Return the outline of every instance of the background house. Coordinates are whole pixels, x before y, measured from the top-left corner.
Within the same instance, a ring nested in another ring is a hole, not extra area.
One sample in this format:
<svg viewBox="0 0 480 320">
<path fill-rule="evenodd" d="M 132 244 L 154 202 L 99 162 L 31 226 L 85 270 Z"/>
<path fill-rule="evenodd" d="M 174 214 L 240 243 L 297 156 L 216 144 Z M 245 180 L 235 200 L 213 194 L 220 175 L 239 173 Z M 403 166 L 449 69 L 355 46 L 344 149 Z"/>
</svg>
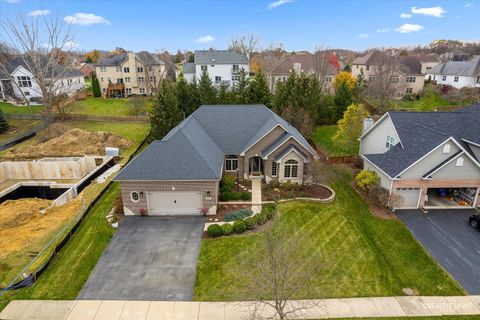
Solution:
<svg viewBox="0 0 480 320">
<path fill-rule="evenodd" d="M 132 95 L 150 95 L 156 92 L 158 86 L 162 78 L 166 77 L 166 64 L 158 57 L 146 51 L 136 53 L 130 52 L 131 53 L 114 54 L 100 59 L 96 65 L 96 72 L 100 87 L 103 96 L 108 98 L 115 97 L 124 97 Z"/>
<path fill-rule="evenodd" d="M 480 103 L 471 107 L 455 112 L 388 112 L 371 127 L 367 126 L 365 132 L 360 138 L 360 153 L 364 161 L 364 168 L 374 172 L 380 177 L 380 186 L 388 190 L 391 195 L 401 196 L 401 201 L 394 204 L 395 208 L 402 209 L 423 208 L 427 209 L 440 208 L 474 208 L 479 204 L 480 174 Z"/>
<path fill-rule="evenodd" d="M 199 80 L 204 69 L 207 72 L 211 80 L 215 85 L 219 85 L 223 83 L 229 85 L 234 85 L 239 79 L 240 70 L 243 69 L 249 74 L 250 70 L 249 65 L 249 60 L 247 56 L 230 50 L 214 50 L 197 50 L 194 54 L 194 62 L 184 64 L 183 72 L 185 79 L 189 82 L 193 81 L 193 79 Z"/>
<path fill-rule="evenodd" d="M 92 73 L 95 72 L 95 64 L 91 63 L 81 63 L 81 66 L 79 67 L 80 73 L 81 71 L 85 78 L 90 78 Z"/>
<path fill-rule="evenodd" d="M 0 69 L 0 97 L 4 100 L 16 103 L 25 103 L 25 101 L 42 103 L 43 95 L 37 81 L 32 73 L 28 68 L 28 66 L 23 57 L 16 57 Z M 51 85 L 55 94 L 65 94 L 72 96 L 80 91 L 85 89 L 85 84 L 83 74 L 78 70 L 60 65 L 55 65 L 45 72 L 52 75 L 52 79 L 46 78 L 47 81 L 52 81 Z"/>
<path fill-rule="evenodd" d="M 451 61 L 443 63 L 431 69 L 427 73 L 426 78 L 436 82 L 438 85 L 449 85 L 456 88 L 471 87 L 480 87 L 480 55 L 478 55 L 468 61 Z"/>
<path fill-rule="evenodd" d="M 396 96 L 402 96 L 408 94 L 415 94 L 421 91 L 424 86 L 424 74 L 422 74 L 422 65 L 417 57 L 413 56 L 392 56 L 380 51 L 376 50 L 357 58 L 352 63 L 352 74 L 357 77 L 362 71 L 367 82 L 372 81 L 381 73 L 383 77 L 387 77 L 391 78 L 395 88 Z"/>
</svg>

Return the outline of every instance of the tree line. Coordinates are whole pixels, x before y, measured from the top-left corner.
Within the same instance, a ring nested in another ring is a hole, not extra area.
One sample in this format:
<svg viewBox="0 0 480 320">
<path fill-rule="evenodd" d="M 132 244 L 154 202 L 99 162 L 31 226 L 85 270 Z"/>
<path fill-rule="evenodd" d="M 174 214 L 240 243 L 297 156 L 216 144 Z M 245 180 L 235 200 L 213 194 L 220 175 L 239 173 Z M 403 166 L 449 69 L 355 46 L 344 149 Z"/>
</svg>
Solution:
<svg viewBox="0 0 480 320">
<path fill-rule="evenodd" d="M 165 80 L 161 83 L 157 94 L 153 99 L 153 107 L 150 116 L 152 139 L 162 139 L 172 128 L 202 105 L 223 104 L 263 104 L 270 108 L 294 126 L 306 137 L 310 137 L 315 126 L 329 124 L 334 124 L 341 119 L 346 108 L 354 102 L 356 94 L 360 89 L 358 85 L 363 83 L 346 71 L 340 72 L 332 85 L 334 94 L 324 89 L 318 78 L 313 75 L 297 75 L 293 71 L 286 81 L 277 83 L 274 92 L 270 91 L 265 75 L 260 68 L 251 78 L 245 70 L 241 70 L 237 81 L 231 86 L 225 83 L 214 85 L 207 72 L 202 72 L 200 79 L 188 83 L 182 75 L 174 82 Z"/>
</svg>

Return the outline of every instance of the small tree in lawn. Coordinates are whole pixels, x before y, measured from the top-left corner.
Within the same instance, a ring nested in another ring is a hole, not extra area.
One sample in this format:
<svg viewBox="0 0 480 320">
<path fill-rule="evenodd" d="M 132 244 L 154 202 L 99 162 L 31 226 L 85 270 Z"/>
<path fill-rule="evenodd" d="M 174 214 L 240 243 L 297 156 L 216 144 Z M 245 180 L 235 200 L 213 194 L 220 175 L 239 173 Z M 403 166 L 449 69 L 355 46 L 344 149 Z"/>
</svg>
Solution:
<svg viewBox="0 0 480 320">
<path fill-rule="evenodd" d="M 212 82 L 206 70 L 202 70 L 201 76 L 198 85 L 198 89 L 200 97 L 201 103 L 202 105 L 207 104 L 215 104 L 217 101 L 217 91 Z"/>
<path fill-rule="evenodd" d="M 161 139 L 183 119 L 179 106 L 179 104 L 174 84 L 169 81 L 162 81 L 159 91 L 153 102 L 153 109 L 150 117 L 151 131 L 150 136 L 155 139 Z"/>
<path fill-rule="evenodd" d="M 378 175 L 374 172 L 369 170 L 362 170 L 354 177 L 356 185 L 367 192 L 373 188 L 379 185 L 380 181 L 380 179 Z"/>
<path fill-rule="evenodd" d="M 271 108 L 271 94 L 268 86 L 267 81 L 261 69 L 258 70 L 258 71 L 250 82 L 247 93 L 248 103 L 255 104 L 259 103 Z"/>
<path fill-rule="evenodd" d="M 363 127 L 363 120 L 370 115 L 362 104 L 353 104 L 348 107 L 343 116 L 343 118 L 338 121 L 338 129 L 332 140 L 337 143 L 343 146 L 353 153 L 355 153 L 355 147 L 358 139 L 362 133 Z"/>
<path fill-rule="evenodd" d="M 9 124 L 4 113 L 2 109 L 0 109 L 0 133 L 2 133 L 6 132 L 9 128 Z"/>
<path fill-rule="evenodd" d="M 314 297 L 321 295 L 316 286 L 314 280 L 321 271 L 323 263 L 322 255 L 319 248 L 309 239 L 314 231 L 305 230 L 298 233 L 295 228 L 289 229 L 283 224 L 275 224 L 261 234 L 257 246 L 249 248 L 239 259 L 232 271 L 236 276 L 241 275 L 241 284 L 238 289 L 239 297 L 229 297 L 236 299 L 245 299 L 253 302 L 252 319 L 262 319 L 262 311 L 266 308 L 273 309 L 275 316 L 268 319 L 286 319 L 301 318 L 305 311 L 312 308 L 319 307 L 319 300 L 293 300 L 308 296 Z"/>
<path fill-rule="evenodd" d="M 92 73 L 92 93 L 94 97 L 99 97 L 101 96 L 101 92 L 99 82 L 97 77 L 95 73 Z"/>
</svg>

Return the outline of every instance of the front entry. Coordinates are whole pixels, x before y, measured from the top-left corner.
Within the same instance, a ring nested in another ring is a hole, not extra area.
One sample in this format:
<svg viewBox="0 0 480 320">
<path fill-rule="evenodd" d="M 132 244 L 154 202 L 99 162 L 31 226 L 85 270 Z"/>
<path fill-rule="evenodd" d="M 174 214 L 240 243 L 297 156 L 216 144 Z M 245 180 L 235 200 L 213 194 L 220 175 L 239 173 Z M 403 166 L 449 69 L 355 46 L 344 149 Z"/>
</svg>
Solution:
<svg viewBox="0 0 480 320">
<path fill-rule="evenodd" d="M 252 175 L 256 176 L 263 175 L 263 159 L 260 157 L 253 157 L 249 159 L 249 174 Z"/>
<path fill-rule="evenodd" d="M 199 192 L 173 192 L 148 192 L 147 196 L 148 210 L 149 215 L 195 215 L 200 214 L 202 207 L 202 194 Z"/>
</svg>

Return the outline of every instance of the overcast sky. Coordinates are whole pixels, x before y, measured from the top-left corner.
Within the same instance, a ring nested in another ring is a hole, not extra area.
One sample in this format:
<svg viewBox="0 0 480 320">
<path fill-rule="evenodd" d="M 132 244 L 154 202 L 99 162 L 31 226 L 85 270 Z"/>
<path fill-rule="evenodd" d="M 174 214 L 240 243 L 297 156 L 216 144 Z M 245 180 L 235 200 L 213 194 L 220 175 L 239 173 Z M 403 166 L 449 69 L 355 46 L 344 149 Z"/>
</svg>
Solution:
<svg viewBox="0 0 480 320">
<path fill-rule="evenodd" d="M 60 15 L 67 23 L 71 23 L 75 38 L 75 46 L 82 50 L 101 49 L 110 50 L 118 46 L 133 51 L 167 49 L 172 52 L 178 49 L 226 48 L 231 38 L 252 32 L 260 37 L 262 46 L 282 43 L 287 50 L 313 50 L 317 44 L 325 47 L 361 50 L 376 46 L 397 46 L 427 44 L 436 39 L 455 39 L 467 41 L 480 40 L 480 1 L 346 1 L 283 0 L 269 1 L 185 1 L 131 1 L 127 0 L 107 1 L 90 0 L 74 1 L 0 0 L 0 19 L 20 13 L 30 16 L 47 15 Z"/>
</svg>

